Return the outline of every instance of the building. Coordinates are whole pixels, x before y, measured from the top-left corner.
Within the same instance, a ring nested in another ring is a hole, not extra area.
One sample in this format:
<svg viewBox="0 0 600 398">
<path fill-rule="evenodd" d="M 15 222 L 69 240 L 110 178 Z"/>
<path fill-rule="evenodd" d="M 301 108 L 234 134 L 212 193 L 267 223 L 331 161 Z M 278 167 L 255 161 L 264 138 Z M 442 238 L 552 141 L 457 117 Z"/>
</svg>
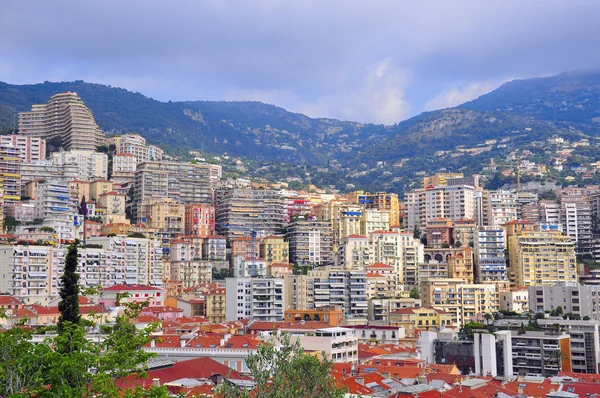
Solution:
<svg viewBox="0 0 600 398">
<path fill-rule="evenodd" d="M 287 214 L 284 199 L 279 192 L 271 190 L 229 189 L 218 189 L 216 193 L 216 230 L 218 234 L 231 238 L 241 236 L 253 231 L 259 236 L 277 235 L 284 233 L 284 222 Z"/>
<path fill-rule="evenodd" d="M 105 208 L 106 210 L 106 223 L 112 224 L 113 223 L 126 223 L 130 221 L 126 219 L 126 199 L 124 194 L 117 193 L 117 192 L 112 191 L 110 192 L 103 193 L 98 196 L 97 204 Z"/>
<path fill-rule="evenodd" d="M 54 229 L 59 240 L 70 240 L 76 238 L 74 234 L 74 224 L 77 213 L 77 205 L 70 195 L 66 184 L 49 180 L 42 180 L 36 184 L 34 197 L 34 218 L 42 219 L 45 225 Z"/>
<path fill-rule="evenodd" d="M 110 178 L 112 181 L 119 182 L 123 182 L 134 181 L 135 177 L 135 173 L 137 168 L 137 158 L 131 154 L 124 153 L 122 154 L 114 154 L 112 160 L 113 160 L 112 167 L 112 174 Z"/>
<path fill-rule="evenodd" d="M 461 219 L 477 219 L 477 192 L 481 192 L 476 187 L 468 185 L 457 185 L 447 186 L 441 185 L 439 186 L 428 186 L 422 189 L 418 189 L 405 194 L 406 219 L 405 224 L 406 228 L 410 231 L 418 230 L 423 231 L 430 220 L 434 219 L 447 218 L 454 222 Z"/>
<path fill-rule="evenodd" d="M 361 215 L 360 222 L 360 235 L 367 235 L 375 231 L 386 231 L 390 229 L 390 211 L 370 210 L 364 210 Z"/>
<path fill-rule="evenodd" d="M 0 145 L 10 145 L 19 149 L 21 162 L 30 162 L 44 160 L 46 159 L 46 142 L 44 139 L 18 134 L 11 134 L 9 135 L 4 135 L 0 136 Z"/>
<path fill-rule="evenodd" d="M 509 274 L 511 285 L 515 287 L 548 284 L 555 284 L 561 282 L 577 281 L 575 246 L 571 239 L 563 234 L 558 230 L 550 230 L 546 231 L 523 231 L 519 233 L 508 235 L 509 261 Z"/>
<path fill-rule="evenodd" d="M 135 173 L 133 203 L 134 201 L 134 215 L 136 217 L 137 207 L 142 202 L 158 198 L 169 198 L 187 204 L 199 203 L 213 205 L 213 189 L 221 178 L 222 170 L 221 166 L 205 163 L 185 163 L 161 161 L 149 161 L 137 165 L 137 169 Z"/>
<path fill-rule="evenodd" d="M 205 297 L 205 318 L 214 323 L 225 322 L 226 318 L 226 287 L 217 287 L 212 289 L 207 290 L 204 295 Z"/>
<path fill-rule="evenodd" d="M 558 200 L 560 208 L 560 224 L 562 227 L 563 233 L 571 238 L 575 244 L 575 251 L 579 254 L 593 254 L 593 200 L 585 188 L 575 188 L 569 187 L 557 191 Z"/>
<path fill-rule="evenodd" d="M 500 292 L 500 309 L 504 311 L 509 311 L 519 313 L 527 312 L 529 309 L 529 291 L 525 288 L 515 290 L 511 291 Z"/>
<path fill-rule="evenodd" d="M 310 309 L 304 309 L 294 310 L 290 309 L 284 311 L 285 317 L 285 321 L 289 323 L 299 323 L 303 321 L 307 322 L 311 321 L 327 323 L 331 326 L 341 326 L 343 322 L 343 311 L 341 307 L 337 306 L 331 307 L 324 307 L 318 310 L 316 309 L 308 310 Z"/>
<path fill-rule="evenodd" d="M 222 236 L 216 235 L 212 235 L 203 239 L 202 248 L 202 258 L 209 260 L 219 260 L 225 262 L 226 258 L 226 238 Z"/>
<path fill-rule="evenodd" d="M 368 314 L 368 286 L 365 272 L 346 270 L 330 267 L 326 267 L 309 271 L 307 275 L 290 275 L 285 278 L 287 287 L 289 309 L 298 310 L 318 310 L 335 306 L 342 308 L 345 316 L 350 323 L 358 321 L 366 321 Z"/>
<path fill-rule="evenodd" d="M 473 283 L 474 278 L 473 259 L 473 249 L 467 246 L 461 249 L 453 255 L 448 258 L 448 278 L 458 278 L 462 279 L 467 283 Z"/>
<path fill-rule="evenodd" d="M 116 143 L 116 150 L 118 155 L 126 154 L 131 155 L 135 157 L 137 163 L 144 162 L 155 159 L 150 159 L 149 153 L 149 149 L 144 138 L 138 134 L 129 133 L 124 135 L 119 136 L 118 143 Z"/>
<path fill-rule="evenodd" d="M 453 245 L 453 223 L 450 219 L 442 218 L 437 219 L 433 219 L 429 220 L 426 226 L 426 230 L 427 244 L 428 247 L 437 248 L 449 247 Z"/>
<path fill-rule="evenodd" d="M 571 351 L 570 336 L 567 334 L 549 334 L 542 332 L 532 331 L 528 331 L 523 334 L 516 333 L 512 333 L 513 373 L 520 375 L 539 375 L 543 377 L 557 376 L 560 371 L 572 372 L 572 367 L 571 362 L 572 356 Z"/>
<path fill-rule="evenodd" d="M 500 227 L 508 222 L 516 220 L 518 216 L 517 211 L 518 207 L 517 202 L 517 194 L 506 191 L 499 190 L 497 191 L 489 191 L 487 195 L 487 200 L 484 206 L 486 206 L 484 213 L 487 215 L 486 220 L 486 225 L 493 227 Z"/>
<path fill-rule="evenodd" d="M 98 299 L 98 303 L 108 308 L 116 307 L 118 301 L 121 303 L 141 303 L 147 300 L 150 307 L 160 307 L 164 306 L 166 296 L 163 289 L 155 286 L 142 285 L 138 284 L 120 284 L 101 289 Z"/>
<path fill-rule="evenodd" d="M 411 307 L 394 310 L 389 313 L 389 321 L 390 325 L 405 327 L 407 337 L 412 337 L 416 336 L 416 331 L 419 330 L 436 331 L 448 326 L 454 325 L 453 315 L 447 312 L 431 307 Z"/>
<path fill-rule="evenodd" d="M 76 180 L 80 179 L 78 166 L 74 164 L 69 164 L 59 165 L 53 164 L 51 160 L 40 160 L 42 161 L 25 162 L 21 163 L 20 167 L 21 171 L 21 180 L 23 185 L 34 180 L 39 179 L 41 175 L 45 178 L 56 180 L 61 180 L 64 184 L 71 180 Z"/>
<path fill-rule="evenodd" d="M 64 149 L 73 149 L 94 150 L 105 143 L 105 138 L 101 130 L 96 123 L 90 110 L 75 92 L 66 92 L 53 95 L 47 104 L 32 105 L 32 111 L 19 113 L 19 131 L 21 135 L 48 139 L 53 138 L 60 138 Z"/>
<path fill-rule="evenodd" d="M 252 257 L 237 256 L 233 258 L 233 266 L 232 268 L 234 277 L 242 278 L 259 277 L 267 277 L 269 273 L 268 267 L 266 261 Z"/>
<path fill-rule="evenodd" d="M 265 260 L 268 265 L 275 263 L 289 264 L 289 242 L 287 242 L 283 236 L 268 236 L 260 240 L 259 249 L 259 257 Z"/>
<path fill-rule="evenodd" d="M 305 351 L 310 351 L 323 352 L 335 363 L 354 364 L 358 363 L 358 340 L 356 330 L 342 327 L 331 327 L 312 330 L 297 330 L 291 331 L 291 342 L 298 341 Z M 287 331 L 285 327 L 280 329 L 283 333 Z"/>
<path fill-rule="evenodd" d="M 50 160 L 56 165 L 61 166 L 67 164 L 72 164 L 78 166 L 78 178 L 83 180 L 92 181 L 98 179 L 102 179 L 106 180 L 108 177 L 108 156 L 106 153 L 96 152 L 92 150 L 80 150 L 72 149 L 68 151 L 53 152 L 50 157 Z"/>
<path fill-rule="evenodd" d="M 490 281 L 507 281 L 507 271 L 504 246 L 505 240 L 502 228 L 484 226 L 479 228 L 475 236 L 474 249 L 475 275 L 475 281 L 483 283 Z"/>
<path fill-rule="evenodd" d="M 379 229 L 386 230 L 392 227 L 400 224 L 400 203 L 397 194 L 384 192 L 372 193 L 359 191 L 352 194 L 352 203 L 359 204 L 368 210 L 372 209 L 376 210 L 389 212 L 389 228 L 376 228 Z M 365 235 L 368 232 L 364 232 Z"/>
<path fill-rule="evenodd" d="M 227 294 L 226 305 L 226 320 L 233 321 L 244 319 L 255 319 L 259 321 L 284 321 L 285 297 L 285 285 L 283 279 L 273 278 L 226 278 L 226 290 Z"/>
<path fill-rule="evenodd" d="M 415 307 L 421 307 L 421 300 L 406 296 L 401 297 L 381 298 L 370 298 L 368 308 L 368 322 L 389 322 L 389 314 L 394 311 L 399 309 Z"/>
<path fill-rule="evenodd" d="M 327 221 L 305 220 L 295 220 L 289 224 L 286 236 L 286 239 L 289 243 L 289 255 L 291 263 L 300 265 L 321 266 L 334 265 L 333 240 L 331 225 Z"/>
<path fill-rule="evenodd" d="M 596 285 L 583 285 L 573 282 L 562 282 L 554 285 L 534 286 L 529 286 L 529 308 L 534 311 L 540 312 L 556 310 L 560 306 L 565 314 L 570 313 L 581 318 L 585 317 L 600 321 L 600 286 Z"/>
<path fill-rule="evenodd" d="M 170 198 L 158 198 L 145 201 L 139 204 L 136 221 L 139 223 L 146 223 L 149 227 L 156 228 L 161 233 L 173 237 L 184 234 L 185 228 L 185 204 Z"/>
<path fill-rule="evenodd" d="M 214 234 L 215 226 L 215 210 L 214 206 L 206 204 L 185 204 L 185 235 L 205 237 Z"/>
<path fill-rule="evenodd" d="M 4 203 L 10 205 L 10 204 L 21 200 L 21 150 L 15 146 L 7 144 L 0 144 L 0 187 L 3 193 L 2 197 Z"/>
<path fill-rule="evenodd" d="M 113 182 L 105 179 L 96 179 L 98 180 L 91 181 L 89 190 L 90 196 L 89 194 L 88 200 L 98 201 L 101 194 L 104 194 L 109 192 L 113 192 L 113 188 L 114 184 Z"/>
</svg>

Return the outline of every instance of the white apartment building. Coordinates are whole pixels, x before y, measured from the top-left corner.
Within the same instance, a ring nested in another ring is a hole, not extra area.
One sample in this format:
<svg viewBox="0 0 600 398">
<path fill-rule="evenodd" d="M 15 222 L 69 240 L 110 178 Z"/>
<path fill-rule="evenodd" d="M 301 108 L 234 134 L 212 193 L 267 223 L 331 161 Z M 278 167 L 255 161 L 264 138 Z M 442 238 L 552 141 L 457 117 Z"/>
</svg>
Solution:
<svg viewBox="0 0 600 398">
<path fill-rule="evenodd" d="M 90 150 L 72 150 L 68 151 L 54 152 L 51 155 L 51 159 L 54 164 L 60 166 L 67 164 L 73 164 L 78 166 L 78 178 L 83 180 L 90 181 L 98 179 L 107 179 L 108 175 L 108 155 L 105 153 L 97 152 Z"/>
<path fill-rule="evenodd" d="M 249 257 L 240 256 L 236 256 L 233 260 L 233 273 L 234 277 L 242 278 L 257 277 L 267 277 L 268 272 L 267 264 L 266 260 Z"/>
<path fill-rule="evenodd" d="M 506 311 L 512 311 L 518 313 L 525 312 L 529 310 L 529 293 L 527 289 L 520 289 L 512 291 L 500 292 L 500 309 Z"/>
<path fill-rule="evenodd" d="M 336 266 L 342 267 L 348 269 L 362 270 L 367 265 L 374 263 L 373 248 L 367 236 L 357 235 L 351 235 L 341 239 L 339 242 L 338 249 L 336 255 Z"/>
<path fill-rule="evenodd" d="M 164 264 L 162 257 L 163 252 L 161 242 L 148 238 L 137 238 L 121 236 L 113 236 L 111 237 L 91 237 L 86 240 L 86 244 L 100 245 L 104 249 L 108 251 L 119 253 L 119 261 L 117 266 L 121 272 L 122 278 L 115 278 L 122 283 L 155 286 L 162 286 Z"/>
<path fill-rule="evenodd" d="M 46 158 L 46 141 L 45 139 L 17 134 L 12 134 L 10 135 L 4 135 L 0 136 L 0 145 L 11 145 L 19 149 L 22 162 L 29 162 L 43 160 Z"/>
<path fill-rule="evenodd" d="M 562 282 L 554 285 L 541 285 L 529 287 L 529 308 L 534 311 L 539 312 L 555 310 L 558 306 L 562 307 L 563 313 L 572 313 L 582 318 L 585 317 L 596 320 L 600 320 L 600 286 L 596 285 L 581 285 L 575 282 Z"/>
<path fill-rule="evenodd" d="M 285 297 L 285 284 L 283 279 L 275 278 L 226 278 L 226 290 L 227 294 L 226 303 L 226 321 L 233 321 L 250 318 L 260 321 L 284 321 Z"/>
<path fill-rule="evenodd" d="M 126 134 L 119 137 L 117 145 L 116 144 L 117 154 L 130 154 L 136 157 L 137 163 L 141 163 L 150 160 L 149 155 L 149 150 L 145 138 L 137 134 Z"/>
<path fill-rule="evenodd" d="M 505 240 L 503 227 L 487 227 L 485 226 L 480 228 L 475 235 L 474 248 L 475 281 L 484 283 L 488 281 L 507 281 L 507 269 L 505 257 Z"/>
<path fill-rule="evenodd" d="M 297 330 L 292 332 L 292 342 L 299 341 L 304 350 L 323 352 L 335 363 L 347 363 L 356 364 L 358 361 L 358 339 L 356 330 L 342 327 L 331 327 L 307 331 L 299 331 Z M 281 329 L 282 333 L 287 330 Z"/>
<path fill-rule="evenodd" d="M 135 177 L 135 172 L 137 168 L 137 158 L 131 154 L 124 153 L 122 154 L 117 154 L 113 155 L 113 166 L 111 180 L 117 182 L 124 182 L 133 181 Z"/>
<path fill-rule="evenodd" d="M 22 162 L 20 166 L 21 168 L 21 179 L 23 187 L 28 182 L 38 179 L 42 176 L 47 179 L 58 180 L 66 184 L 70 180 L 77 180 L 80 172 L 78 165 L 72 164 L 56 165 L 50 160 L 38 160 L 40 161 L 26 162 Z"/>
<path fill-rule="evenodd" d="M 490 191 L 487 193 L 486 212 L 484 212 L 487 216 L 486 225 L 496 227 L 500 227 L 506 223 L 517 219 L 518 217 L 517 213 L 518 209 L 517 194 L 507 191 L 500 190 L 496 191 Z"/>
<path fill-rule="evenodd" d="M 375 231 L 386 231 L 389 229 L 390 219 L 390 212 L 382 210 L 363 210 L 361 215 L 360 222 L 360 235 L 366 235 L 370 234 Z"/>
<path fill-rule="evenodd" d="M 66 183 L 58 182 L 51 180 L 42 180 L 36 184 L 34 198 L 34 218 L 40 218 L 44 220 L 44 225 L 49 226 L 55 229 L 58 239 L 65 240 L 75 239 L 74 222 L 77 214 L 76 207 L 76 203 L 69 193 Z"/>
<path fill-rule="evenodd" d="M 429 187 L 412 191 L 405 194 L 406 218 L 406 226 L 408 231 L 413 231 L 417 229 L 424 231 L 426 225 L 430 220 L 438 218 L 447 218 L 453 221 L 461 219 L 478 219 L 477 215 L 478 211 L 477 198 L 478 189 L 472 186 L 466 185 L 457 185 L 453 186 L 441 186 Z"/>
</svg>

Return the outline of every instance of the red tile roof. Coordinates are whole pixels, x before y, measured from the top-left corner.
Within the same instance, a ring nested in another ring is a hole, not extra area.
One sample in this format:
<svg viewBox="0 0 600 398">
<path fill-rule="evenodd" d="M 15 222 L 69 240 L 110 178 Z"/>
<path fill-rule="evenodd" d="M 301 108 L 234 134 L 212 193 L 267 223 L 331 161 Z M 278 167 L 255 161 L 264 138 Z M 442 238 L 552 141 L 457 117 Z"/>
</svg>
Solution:
<svg viewBox="0 0 600 398">
<path fill-rule="evenodd" d="M 19 300 L 12 296 L 8 295 L 0 295 L 0 306 L 11 305 L 23 305 Z"/>
<path fill-rule="evenodd" d="M 162 289 L 156 287 L 150 286 L 140 285 L 128 284 L 125 284 L 121 285 L 116 285 L 109 287 L 104 288 L 101 290 L 106 291 L 113 291 L 117 292 L 128 291 L 137 291 L 142 290 L 157 291 L 161 291 Z"/>
<path fill-rule="evenodd" d="M 382 263 L 377 263 L 363 267 L 366 269 L 387 269 L 394 270 L 394 267 L 390 265 Z"/>
</svg>

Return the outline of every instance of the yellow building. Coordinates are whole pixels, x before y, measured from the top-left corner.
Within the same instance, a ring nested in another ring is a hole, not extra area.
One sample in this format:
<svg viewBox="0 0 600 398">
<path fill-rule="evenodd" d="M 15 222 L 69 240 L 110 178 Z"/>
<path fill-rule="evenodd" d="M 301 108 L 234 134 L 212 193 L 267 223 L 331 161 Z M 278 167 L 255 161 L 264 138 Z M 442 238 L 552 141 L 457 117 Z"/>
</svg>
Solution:
<svg viewBox="0 0 600 398">
<path fill-rule="evenodd" d="M 464 177 L 463 173 L 439 173 L 433 176 L 428 176 L 423 178 L 423 187 L 432 186 L 443 186 L 447 185 L 447 179 L 454 178 L 460 178 Z"/>
<path fill-rule="evenodd" d="M 259 247 L 259 257 L 266 261 L 267 265 L 274 263 L 289 263 L 289 242 L 285 241 L 284 236 L 268 236 L 261 240 Z"/>
<path fill-rule="evenodd" d="M 373 193 L 361 191 L 356 191 L 347 195 L 350 202 L 359 205 L 365 209 L 370 209 L 384 211 L 389 211 L 389 227 L 397 226 L 400 222 L 400 202 L 397 194 L 393 193 L 381 192 Z"/>
<path fill-rule="evenodd" d="M 500 298 L 499 293 L 500 285 L 491 283 L 489 284 L 465 284 L 463 279 L 453 279 L 441 278 L 439 279 L 430 279 L 421 282 L 420 293 L 423 306 L 431 306 L 435 308 L 441 309 L 451 314 L 455 323 L 458 325 L 472 320 L 477 321 L 482 320 L 486 313 L 497 312 L 500 308 Z"/>
<path fill-rule="evenodd" d="M 215 323 L 224 322 L 226 319 L 226 291 L 225 287 L 218 287 L 209 290 L 205 292 L 205 317 L 211 322 Z"/>
<path fill-rule="evenodd" d="M 464 247 L 458 252 L 448 258 L 448 277 L 453 278 L 462 279 L 466 283 L 472 283 L 474 279 L 473 262 L 473 249 L 469 247 Z"/>
<path fill-rule="evenodd" d="M 173 235 L 180 235 L 184 233 L 185 208 L 185 204 L 169 198 L 160 198 L 142 202 L 138 208 L 138 222 L 142 222 L 153 228 L 157 228 L 160 233 L 167 233 Z"/>
<path fill-rule="evenodd" d="M 555 284 L 559 282 L 577 282 L 576 254 L 574 244 L 570 237 L 563 235 L 559 230 L 539 231 L 526 230 L 508 235 L 509 263 L 509 275 L 512 287 L 516 287 L 547 284 Z"/>
<path fill-rule="evenodd" d="M 135 233 L 141 233 L 149 237 L 155 236 L 158 231 L 158 229 L 139 224 L 117 223 L 112 224 L 104 224 L 102 227 L 102 235 L 129 235 Z"/>
<path fill-rule="evenodd" d="M 90 200 L 90 182 L 81 180 L 69 180 L 68 183 L 68 188 L 69 192 L 72 197 L 77 197 L 78 203 L 85 197 L 86 201 Z"/>
<path fill-rule="evenodd" d="M 125 195 L 114 192 L 107 192 L 99 195 L 97 203 L 106 209 L 106 217 L 107 223 L 121 223 L 126 222 L 126 215 L 125 210 L 126 206 L 125 199 Z"/>
<path fill-rule="evenodd" d="M 415 330 L 427 330 L 425 331 L 437 330 L 454 324 L 452 313 L 451 314 L 442 310 L 431 307 L 412 307 L 410 308 L 404 308 L 393 311 L 389 313 L 389 318 L 390 326 L 402 326 L 405 328 L 407 337 L 415 337 Z"/>
<path fill-rule="evenodd" d="M 101 194 L 113 191 L 113 182 L 106 180 L 95 180 L 90 183 L 89 190 L 89 196 L 88 200 L 92 200 L 97 201 L 100 195 Z"/>
</svg>

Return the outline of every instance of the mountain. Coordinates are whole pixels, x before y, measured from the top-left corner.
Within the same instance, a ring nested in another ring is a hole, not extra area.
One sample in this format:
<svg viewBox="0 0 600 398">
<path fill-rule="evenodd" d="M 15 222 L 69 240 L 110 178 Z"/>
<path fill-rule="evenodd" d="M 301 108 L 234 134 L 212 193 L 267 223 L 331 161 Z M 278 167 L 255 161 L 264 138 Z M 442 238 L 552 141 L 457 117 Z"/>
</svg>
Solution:
<svg viewBox="0 0 600 398">
<path fill-rule="evenodd" d="M 279 161 L 312 164 L 323 164 L 331 154 L 339 149 L 338 144 L 349 135 L 359 142 L 368 142 L 372 136 L 386 136 L 388 129 L 380 125 L 367 125 L 330 119 L 313 119 L 301 114 L 293 113 L 272 105 L 256 102 L 189 101 L 181 102 L 161 102 L 127 90 L 103 85 L 75 81 L 57 83 L 47 82 L 31 85 L 12 85 L 0 82 L 0 131 L 13 131 L 15 112 L 30 110 L 32 104 L 47 102 L 53 94 L 66 91 L 75 91 L 92 111 L 99 126 L 108 133 L 139 132 L 150 142 L 164 147 L 172 152 L 183 154 L 190 150 L 198 150 L 215 153 L 224 153 L 264 161 Z"/>
<path fill-rule="evenodd" d="M 424 113 L 391 126 L 312 118 L 271 105 L 258 102 L 191 101 L 163 102 L 123 89 L 80 81 L 26 85 L 0 84 L 0 131 L 12 131 L 15 111 L 29 110 L 32 104 L 46 102 L 55 92 L 76 91 L 93 112 L 97 122 L 107 133 L 137 132 L 175 154 L 185 155 L 189 149 L 218 154 L 224 153 L 246 159 L 249 167 L 238 168 L 254 176 L 280 180 L 285 179 L 344 189 L 358 188 L 401 192 L 414 186 L 423 172 L 450 171 L 481 172 L 482 166 L 492 158 L 503 159 L 511 152 L 526 148 L 542 161 L 552 154 L 540 152 L 537 144 L 556 134 L 571 140 L 600 136 L 600 72 L 578 72 L 564 73 L 556 76 L 512 81 L 485 95 L 454 108 Z"/>
</svg>

